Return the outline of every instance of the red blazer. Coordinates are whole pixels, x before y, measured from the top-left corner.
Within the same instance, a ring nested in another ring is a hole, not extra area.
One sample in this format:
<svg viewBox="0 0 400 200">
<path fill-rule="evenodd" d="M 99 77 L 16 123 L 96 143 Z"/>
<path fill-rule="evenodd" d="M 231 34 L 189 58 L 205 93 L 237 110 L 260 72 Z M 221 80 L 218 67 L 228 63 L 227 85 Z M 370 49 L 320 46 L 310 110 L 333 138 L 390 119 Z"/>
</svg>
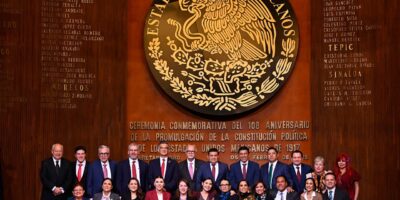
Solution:
<svg viewBox="0 0 400 200">
<path fill-rule="evenodd" d="M 157 193 L 155 189 L 150 191 L 149 191 L 146 193 L 145 200 L 158 200 Z M 170 193 L 169 193 L 165 191 L 163 193 L 163 200 L 170 200 L 171 196 Z"/>
</svg>

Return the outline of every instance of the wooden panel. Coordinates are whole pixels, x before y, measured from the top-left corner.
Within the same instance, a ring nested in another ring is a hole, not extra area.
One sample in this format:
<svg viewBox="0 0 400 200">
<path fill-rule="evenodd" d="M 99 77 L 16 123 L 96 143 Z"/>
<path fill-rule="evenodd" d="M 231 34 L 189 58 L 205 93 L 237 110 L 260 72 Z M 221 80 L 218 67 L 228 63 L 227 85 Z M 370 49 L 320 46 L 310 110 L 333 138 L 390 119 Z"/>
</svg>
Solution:
<svg viewBox="0 0 400 200">
<path fill-rule="evenodd" d="M 125 82 L 126 44 L 126 6 L 125 1 L 110 3 L 104 0 L 92 1 L 79 1 L 72 3 L 65 1 L 42 0 L 44 1 L 2 1 L 0 5 L 1 24 L 0 31 L 0 46 L 2 53 L 0 58 L 0 128 L 2 137 L 0 138 L 2 174 L 5 183 L 4 190 L 5 196 L 10 199 L 23 199 L 27 194 L 39 200 L 41 188 L 39 173 L 41 161 L 50 156 L 50 145 L 57 142 L 64 144 L 65 158 L 73 160 L 73 147 L 82 144 L 87 146 L 89 161 L 96 158 L 97 146 L 104 143 L 110 145 L 113 157 L 120 158 L 126 150 L 119 148 L 124 137 Z"/>
<path fill-rule="evenodd" d="M 399 155 L 399 127 L 400 121 L 399 114 L 399 83 L 396 79 L 400 75 L 398 65 L 399 39 L 397 35 L 399 28 L 397 21 L 400 17 L 399 13 L 395 11 L 399 5 L 397 1 L 383 1 L 378 3 L 371 1 L 317 1 L 312 3 L 312 19 L 312 48 L 313 62 L 311 79 L 312 83 L 312 108 L 313 130 L 314 134 L 313 147 L 314 154 L 326 157 L 329 169 L 333 168 L 336 155 L 340 152 L 347 152 L 351 155 L 353 166 L 362 175 L 360 195 L 360 199 L 399 199 L 399 193 L 396 188 L 400 174 Z M 329 45 L 333 46 L 337 44 L 345 46 L 353 45 L 353 49 L 330 49 Z M 336 23 L 344 23 L 344 29 L 330 30 L 325 28 L 339 27 Z M 335 72 L 350 72 L 350 78 L 343 75 L 332 76 Z M 340 56 L 345 55 L 343 64 L 340 59 L 334 60 L 333 56 Z M 330 97 L 343 98 L 340 103 L 335 100 L 329 100 Z M 337 38 L 339 42 L 328 41 L 330 38 Z M 340 35 L 344 33 L 351 33 L 345 37 Z M 352 39 L 347 41 L 339 41 L 345 38 Z M 347 89 L 349 85 L 357 89 Z M 329 31 L 335 36 L 329 37 Z M 347 86 L 339 83 L 347 82 Z M 335 90 L 332 86 L 339 88 Z M 356 57 L 360 58 L 354 61 Z"/>
</svg>

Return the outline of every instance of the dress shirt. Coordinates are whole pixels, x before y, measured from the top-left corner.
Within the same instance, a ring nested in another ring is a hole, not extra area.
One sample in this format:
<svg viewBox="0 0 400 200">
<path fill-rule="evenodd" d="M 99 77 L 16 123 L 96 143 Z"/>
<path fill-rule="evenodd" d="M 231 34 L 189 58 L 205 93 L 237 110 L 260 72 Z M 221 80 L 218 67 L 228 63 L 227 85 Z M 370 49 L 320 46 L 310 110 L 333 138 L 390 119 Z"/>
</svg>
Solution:
<svg viewBox="0 0 400 200">
<path fill-rule="evenodd" d="M 281 197 L 281 191 L 278 190 L 276 195 L 275 200 L 282 200 Z M 282 193 L 283 200 L 286 200 L 287 194 L 287 189 L 284 189 L 286 190 L 282 191 L 283 195 Z"/>
<path fill-rule="evenodd" d="M 55 167 L 56 165 L 56 161 L 58 161 L 59 166 L 61 169 L 61 158 L 60 160 L 56 160 L 53 156 L 53 162 Z"/>
<path fill-rule="evenodd" d="M 328 195 L 329 198 L 329 192 L 332 191 L 332 199 L 334 199 L 335 193 L 335 189 L 337 188 L 335 187 L 331 189 L 327 189 L 327 191 L 326 191 Z"/>
<path fill-rule="evenodd" d="M 157 196 L 158 200 L 163 200 L 163 193 L 156 192 L 157 194 Z"/>
<path fill-rule="evenodd" d="M 302 193 L 305 194 L 303 196 L 305 200 L 311 200 L 316 196 L 317 196 L 315 191 L 312 191 L 311 199 L 308 199 L 307 192 Z"/>
<path fill-rule="evenodd" d="M 85 160 L 80 164 L 82 164 L 81 169 L 81 175 L 83 176 L 85 168 L 86 162 L 86 160 Z M 78 161 L 76 161 L 76 172 L 75 170 L 76 174 L 76 177 L 78 177 L 78 173 L 79 167 L 80 162 Z"/>
<path fill-rule="evenodd" d="M 213 181 L 216 181 L 218 176 L 219 170 L 219 163 L 218 161 L 215 165 L 215 176 Z M 210 168 L 212 173 L 212 167 L 213 169 L 212 163 L 210 163 Z"/>
<path fill-rule="evenodd" d="M 299 170 L 301 176 L 301 167 L 302 169 L 301 165 L 302 167 L 301 163 L 300 165 L 297 165 L 293 164 L 294 169 L 296 176 L 297 174 L 297 167 L 299 167 Z"/>
<path fill-rule="evenodd" d="M 243 164 L 246 164 L 245 169 L 246 167 L 246 171 L 248 174 L 248 167 L 249 163 L 247 160 L 245 163 L 241 161 L 240 162 L 240 168 L 243 175 Z"/>
<path fill-rule="evenodd" d="M 271 175 L 272 174 L 273 175 L 277 164 L 278 160 L 275 161 L 271 163 L 272 162 L 269 162 L 269 166 L 267 167 L 270 167 L 272 163 L 273 166 Z M 268 170 L 269 170 L 269 169 L 268 168 Z M 269 173 L 270 173 L 270 172 L 269 171 Z"/>
<path fill-rule="evenodd" d="M 165 174 L 167 170 L 168 157 L 160 157 L 160 170 L 163 162 L 162 159 L 165 159 L 164 163 L 165 162 L 164 166 L 165 164 L 164 174 L 162 174 L 162 177 L 165 178 Z"/>
<path fill-rule="evenodd" d="M 101 160 L 101 167 L 103 170 L 103 165 L 106 164 L 107 164 L 106 169 L 107 167 L 107 176 L 109 177 L 105 177 L 103 178 L 108 178 L 112 179 L 113 178 L 112 175 L 110 165 L 108 159 L 106 163 L 103 163 Z"/>
<path fill-rule="evenodd" d="M 132 167 L 133 161 L 135 161 L 136 175 L 137 180 L 138 178 L 139 184 L 141 183 L 140 176 L 140 171 L 138 159 L 134 159 L 136 160 L 129 158 L 129 162 L 131 175 L 132 175 Z"/>
</svg>

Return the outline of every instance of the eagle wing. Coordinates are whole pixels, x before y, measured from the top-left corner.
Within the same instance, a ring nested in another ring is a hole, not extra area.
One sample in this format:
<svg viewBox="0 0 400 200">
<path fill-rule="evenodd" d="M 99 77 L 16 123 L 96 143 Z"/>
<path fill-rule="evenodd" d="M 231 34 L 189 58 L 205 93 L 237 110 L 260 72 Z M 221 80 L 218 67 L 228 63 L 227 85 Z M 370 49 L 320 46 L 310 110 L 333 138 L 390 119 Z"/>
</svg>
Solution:
<svg viewBox="0 0 400 200">
<path fill-rule="evenodd" d="M 209 2 L 206 6 L 202 21 L 202 27 L 208 39 L 218 51 L 222 51 L 227 54 L 230 58 L 237 59 L 243 58 L 253 60 L 267 57 L 266 56 L 265 51 L 273 55 L 275 48 L 275 38 L 276 32 L 274 23 L 275 21 L 268 9 L 260 0 L 221 0 Z M 246 32 L 251 39 L 262 45 L 264 51 L 261 51 L 260 49 L 244 39 L 243 40 L 242 32 Z"/>
</svg>

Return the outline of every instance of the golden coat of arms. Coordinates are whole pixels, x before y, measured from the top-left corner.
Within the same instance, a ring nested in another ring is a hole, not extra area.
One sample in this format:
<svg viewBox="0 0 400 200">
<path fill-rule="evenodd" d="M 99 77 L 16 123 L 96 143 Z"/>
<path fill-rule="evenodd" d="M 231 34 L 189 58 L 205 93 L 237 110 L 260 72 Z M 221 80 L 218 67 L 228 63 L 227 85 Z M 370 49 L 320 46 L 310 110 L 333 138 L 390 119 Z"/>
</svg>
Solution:
<svg viewBox="0 0 400 200">
<path fill-rule="evenodd" d="M 155 0 L 147 17 L 144 32 L 145 37 L 144 44 L 148 63 L 154 77 L 163 90 L 173 99 L 185 107 L 197 113 L 216 116 L 226 116 L 242 113 L 254 109 L 268 100 L 283 86 L 294 66 L 298 50 L 299 36 L 298 27 L 294 13 L 289 3 L 284 0 L 179 0 L 172 1 L 165 0 Z"/>
</svg>

